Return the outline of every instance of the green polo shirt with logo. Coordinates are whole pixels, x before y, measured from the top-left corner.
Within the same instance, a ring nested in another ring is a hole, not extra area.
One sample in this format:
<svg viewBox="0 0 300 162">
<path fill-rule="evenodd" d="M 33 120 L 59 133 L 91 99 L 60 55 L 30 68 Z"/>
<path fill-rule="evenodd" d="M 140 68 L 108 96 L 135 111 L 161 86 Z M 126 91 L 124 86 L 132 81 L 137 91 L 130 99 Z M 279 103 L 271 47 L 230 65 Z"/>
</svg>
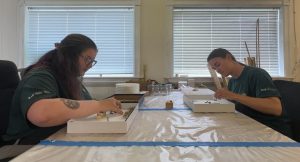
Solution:
<svg viewBox="0 0 300 162">
<path fill-rule="evenodd" d="M 238 78 L 231 78 L 228 84 L 228 89 L 233 92 L 238 94 L 247 96 L 260 98 L 275 97 L 281 97 L 279 92 L 273 83 L 270 75 L 264 70 L 260 68 L 245 66 L 241 74 Z M 236 109 L 240 112 L 266 125 L 286 135 L 290 135 L 291 132 L 288 124 L 289 120 L 287 118 L 286 113 L 284 107 L 281 116 L 275 116 L 262 113 L 240 103 L 233 101 L 236 105 Z"/>
<path fill-rule="evenodd" d="M 43 99 L 56 98 L 69 98 L 66 94 L 64 88 L 55 77 L 53 72 L 48 68 L 38 68 L 30 71 L 19 84 L 16 90 L 12 103 L 10 114 L 10 118 L 8 128 L 6 134 L 2 138 L 7 141 L 29 137 L 35 139 L 44 138 L 46 137 L 55 131 L 60 127 L 41 128 L 34 125 L 27 119 L 27 114 L 28 110 L 32 104 L 39 100 Z M 83 85 L 81 85 L 81 92 L 82 100 L 92 100 L 91 96 Z"/>
</svg>

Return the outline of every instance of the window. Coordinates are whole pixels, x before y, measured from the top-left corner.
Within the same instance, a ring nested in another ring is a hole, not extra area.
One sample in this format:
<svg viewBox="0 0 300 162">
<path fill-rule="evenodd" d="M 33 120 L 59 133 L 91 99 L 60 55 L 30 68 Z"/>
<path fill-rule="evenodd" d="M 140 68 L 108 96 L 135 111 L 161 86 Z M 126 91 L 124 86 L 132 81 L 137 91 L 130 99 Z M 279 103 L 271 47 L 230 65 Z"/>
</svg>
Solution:
<svg viewBox="0 0 300 162">
<path fill-rule="evenodd" d="M 97 45 L 99 51 L 96 60 L 99 62 L 87 72 L 84 76 L 121 77 L 135 77 L 135 46 L 134 11 L 134 7 L 108 7 L 69 7 L 65 6 L 61 7 L 36 7 L 27 7 L 25 38 L 25 51 L 24 64 L 27 66 L 33 63 L 45 53 L 54 48 L 54 43 L 60 41 L 67 35 L 71 33 L 78 33 L 83 34 L 91 38 Z"/>
<path fill-rule="evenodd" d="M 195 8 L 185 8 L 175 7 L 173 10 L 173 76 L 182 74 L 194 77 L 201 77 L 210 76 L 207 67 L 207 57 L 212 50 L 216 48 L 224 48 L 230 51 L 236 58 L 240 62 L 244 63 L 244 58 L 248 56 L 244 41 L 246 40 L 251 56 L 255 57 L 256 53 L 256 22 L 259 17 L 260 43 L 260 66 L 267 71 L 273 76 L 283 76 L 284 71 L 282 55 L 281 28 L 279 24 L 280 20 L 280 8 Z"/>
</svg>

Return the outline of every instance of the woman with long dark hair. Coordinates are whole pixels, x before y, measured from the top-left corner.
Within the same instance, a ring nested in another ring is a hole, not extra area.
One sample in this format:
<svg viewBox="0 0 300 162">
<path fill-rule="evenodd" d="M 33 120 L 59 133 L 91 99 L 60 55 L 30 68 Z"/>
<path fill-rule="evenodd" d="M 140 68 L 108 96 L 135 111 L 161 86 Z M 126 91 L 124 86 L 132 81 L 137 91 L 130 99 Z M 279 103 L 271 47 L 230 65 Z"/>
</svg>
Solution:
<svg viewBox="0 0 300 162">
<path fill-rule="evenodd" d="M 270 75 L 264 70 L 260 68 L 247 66 L 237 61 L 233 55 L 226 49 L 219 48 L 212 51 L 208 56 L 207 61 L 211 67 L 224 77 L 231 76 L 228 84 L 228 88 L 218 89 L 215 94 L 215 98 L 222 98 L 230 100 L 234 102 L 238 111 L 268 126 L 290 137 L 291 133 L 290 127 L 288 123 L 289 121 L 286 115 L 285 110 L 281 103 L 280 95 L 277 89 L 273 83 Z"/>
<path fill-rule="evenodd" d="M 22 80 L 16 90 L 12 103 L 9 125 L 4 139 L 8 141 L 19 139 L 24 143 L 35 143 L 49 135 L 59 128 L 58 126 L 65 124 L 69 119 L 82 117 L 101 112 L 112 111 L 122 114 L 120 102 L 112 98 L 98 101 L 92 99 L 90 95 L 79 79 L 89 69 L 96 64 L 95 58 L 97 53 L 97 45 L 89 38 L 80 34 L 70 34 L 64 38 L 61 42 L 57 44 L 55 48 L 44 55 L 34 64 L 28 67 L 25 72 Z"/>
</svg>

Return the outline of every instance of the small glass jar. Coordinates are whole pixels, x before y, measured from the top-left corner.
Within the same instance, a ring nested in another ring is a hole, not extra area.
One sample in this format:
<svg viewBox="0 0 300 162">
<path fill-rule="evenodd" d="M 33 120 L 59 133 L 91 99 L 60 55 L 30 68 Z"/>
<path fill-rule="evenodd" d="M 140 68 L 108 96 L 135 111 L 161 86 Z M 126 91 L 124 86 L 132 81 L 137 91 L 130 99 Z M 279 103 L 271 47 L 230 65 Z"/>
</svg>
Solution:
<svg viewBox="0 0 300 162">
<path fill-rule="evenodd" d="M 172 84 L 166 84 L 167 94 L 168 96 L 172 91 L 173 87 Z"/>
<path fill-rule="evenodd" d="M 159 87 L 160 91 L 160 94 L 164 96 L 168 94 L 168 92 L 167 85 L 165 84 L 160 84 L 160 89 Z"/>
<path fill-rule="evenodd" d="M 153 93 L 152 94 L 156 96 L 160 95 L 160 86 L 158 84 L 154 84 L 153 86 L 152 84 Z"/>
</svg>

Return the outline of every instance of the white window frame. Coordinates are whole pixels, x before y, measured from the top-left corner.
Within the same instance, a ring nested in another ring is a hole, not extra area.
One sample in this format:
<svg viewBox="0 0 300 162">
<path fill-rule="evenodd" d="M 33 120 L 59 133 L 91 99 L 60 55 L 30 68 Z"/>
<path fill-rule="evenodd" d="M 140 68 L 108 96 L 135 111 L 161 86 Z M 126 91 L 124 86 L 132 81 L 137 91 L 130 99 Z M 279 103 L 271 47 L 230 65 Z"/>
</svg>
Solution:
<svg viewBox="0 0 300 162">
<path fill-rule="evenodd" d="M 281 14 L 281 20 L 280 24 L 282 29 L 281 38 L 283 38 L 282 42 L 283 42 L 279 48 L 283 50 L 283 53 L 279 59 L 283 59 L 284 76 L 283 78 L 293 78 L 293 68 L 296 62 L 296 58 L 297 58 L 296 54 L 293 49 L 295 48 L 294 33 L 293 6 L 292 0 L 250 0 L 252 1 L 244 0 L 238 0 L 240 1 L 232 0 L 213 0 L 215 1 L 207 0 L 198 0 L 200 1 L 192 0 L 167 0 L 167 15 L 167 25 L 165 31 L 167 38 L 167 47 L 165 52 L 168 58 L 166 64 L 170 65 L 167 70 L 168 70 L 168 74 L 167 78 L 175 78 L 173 75 L 174 71 L 173 70 L 173 37 L 172 39 L 173 33 L 173 16 L 172 11 L 173 13 L 173 8 L 178 7 L 205 7 L 209 8 L 218 7 L 245 7 L 279 7 Z M 211 77 L 199 77 L 201 78 L 205 78 L 205 81 Z M 274 76 L 274 78 L 282 78 Z"/>
<path fill-rule="evenodd" d="M 19 58 L 18 67 L 24 67 L 24 62 L 25 40 L 25 32 L 26 12 L 26 8 L 29 6 L 35 7 L 33 6 L 134 6 L 134 29 L 135 30 L 134 35 L 134 52 L 135 58 L 134 76 L 132 77 L 94 77 L 86 77 L 84 82 L 89 82 L 93 83 L 100 82 L 123 82 L 129 79 L 139 78 L 141 77 L 140 72 L 140 0 L 83 0 L 28 0 L 19 0 L 19 11 L 18 15 L 19 28 L 18 30 L 20 48 L 19 49 L 19 55 L 18 53 Z"/>
</svg>

